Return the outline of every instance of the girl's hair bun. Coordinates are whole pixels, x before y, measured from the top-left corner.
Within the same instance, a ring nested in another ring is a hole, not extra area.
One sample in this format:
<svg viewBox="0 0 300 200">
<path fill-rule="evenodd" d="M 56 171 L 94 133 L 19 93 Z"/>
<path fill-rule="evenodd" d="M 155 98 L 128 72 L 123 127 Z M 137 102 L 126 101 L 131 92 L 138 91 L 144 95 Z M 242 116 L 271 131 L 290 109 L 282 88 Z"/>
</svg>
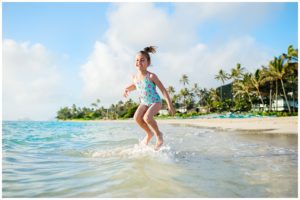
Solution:
<svg viewBox="0 0 300 200">
<path fill-rule="evenodd" d="M 146 47 L 141 51 L 139 53 L 145 56 L 149 63 L 150 66 L 151 63 L 151 58 L 149 54 L 150 53 L 154 53 L 156 52 L 156 48 L 158 47 L 152 46 L 148 46 L 150 47 Z"/>
<path fill-rule="evenodd" d="M 158 47 L 152 46 L 148 46 L 150 47 L 145 47 L 144 50 L 145 52 L 150 53 L 156 53 L 156 48 Z"/>
</svg>

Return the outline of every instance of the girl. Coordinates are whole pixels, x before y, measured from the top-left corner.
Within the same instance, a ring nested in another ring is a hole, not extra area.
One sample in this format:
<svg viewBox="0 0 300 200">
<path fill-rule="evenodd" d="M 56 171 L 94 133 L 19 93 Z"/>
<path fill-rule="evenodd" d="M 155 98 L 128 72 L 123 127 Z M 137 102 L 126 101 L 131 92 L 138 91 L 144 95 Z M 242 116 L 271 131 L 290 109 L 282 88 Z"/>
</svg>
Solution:
<svg viewBox="0 0 300 200">
<path fill-rule="evenodd" d="M 151 63 L 151 59 L 149 53 L 156 53 L 155 47 L 151 46 L 145 48 L 136 55 L 136 59 L 135 63 L 137 70 L 137 74 L 133 78 L 133 83 L 126 88 L 124 92 L 124 96 L 127 97 L 130 91 L 137 89 L 139 93 L 139 98 L 141 103 L 137 109 L 134 115 L 134 119 L 142 129 L 144 129 L 147 135 L 142 141 L 146 146 L 149 143 L 154 133 L 156 137 L 156 141 L 155 150 L 157 150 L 162 146 L 163 142 L 163 136 L 159 129 L 157 124 L 153 117 L 158 113 L 162 106 L 162 101 L 160 97 L 156 91 L 156 85 L 160 89 L 167 103 L 169 112 L 171 115 L 175 115 L 175 111 L 167 91 L 163 85 L 155 74 L 148 71 L 147 69 Z"/>
</svg>

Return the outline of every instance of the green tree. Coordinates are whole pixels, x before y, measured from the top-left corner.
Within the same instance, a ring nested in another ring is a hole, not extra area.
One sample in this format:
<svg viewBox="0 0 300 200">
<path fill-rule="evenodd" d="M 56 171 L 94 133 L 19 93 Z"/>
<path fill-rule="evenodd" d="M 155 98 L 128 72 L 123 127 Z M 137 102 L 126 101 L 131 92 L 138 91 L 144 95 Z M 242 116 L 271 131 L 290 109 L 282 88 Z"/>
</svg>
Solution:
<svg viewBox="0 0 300 200">
<path fill-rule="evenodd" d="M 173 95 L 175 94 L 175 90 L 173 86 L 169 86 L 167 89 L 167 93 L 168 92 L 173 103 L 175 103 L 173 100 Z"/>
<path fill-rule="evenodd" d="M 261 101 L 262 105 L 264 105 L 264 103 L 260 90 L 261 84 L 262 86 L 262 81 L 261 70 L 257 69 L 254 74 L 251 75 L 250 79 L 252 83 L 252 84 L 255 88 L 256 90 L 256 94 L 259 98 Z M 264 110 L 264 107 L 263 108 Z"/>
<path fill-rule="evenodd" d="M 293 62 L 292 63 L 296 62 L 297 64 L 298 60 L 298 49 L 294 49 L 292 45 L 291 44 L 288 48 L 287 53 L 283 53 L 283 55 L 282 53 L 283 59 L 287 59 L 288 63 L 289 63 Z"/>
<path fill-rule="evenodd" d="M 71 110 L 70 109 L 71 113 L 71 118 L 77 118 L 78 113 L 77 108 L 75 104 L 73 104 Z"/>
<path fill-rule="evenodd" d="M 200 89 L 197 83 L 194 83 L 192 88 L 191 91 L 193 95 L 193 96 L 198 98 L 197 104 L 201 105 L 200 104 L 200 100 L 201 96 Z"/>
<path fill-rule="evenodd" d="M 65 120 L 70 119 L 72 118 L 72 114 L 70 109 L 67 107 L 63 107 L 65 108 L 61 108 L 57 113 L 57 117 L 55 118 Z"/>
<path fill-rule="evenodd" d="M 101 101 L 99 100 L 101 99 L 97 99 L 96 102 L 95 102 L 90 105 L 95 108 L 96 111 L 99 106 Z"/>
<path fill-rule="evenodd" d="M 173 101 L 175 105 L 174 105 L 176 109 L 180 108 L 180 106 L 181 96 L 178 94 L 174 94 L 172 99 L 172 103 Z"/>
<path fill-rule="evenodd" d="M 236 67 L 231 69 L 231 73 L 230 74 L 228 77 L 228 79 L 233 79 L 233 86 L 236 82 L 237 83 L 241 80 L 242 80 L 245 69 L 243 66 L 242 68 L 240 63 L 237 63 Z M 239 94 L 238 97 L 239 98 L 240 98 Z"/>
<path fill-rule="evenodd" d="M 217 90 L 212 88 L 208 91 L 208 93 L 209 95 L 207 99 L 207 105 L 209 112 L 211 111 L 220 110 L 221 105 L 220 104 L 220 98 L 218 94 L 217 95 Z"/>
<path fill-rule="evenodd" d="M 271 70 L 269 65 L 268 67 L 263 66 L 262 65 L 261 74 L 260 72 L 261 77 L 261 81 L 264 89 L 265 87 L 266 89 L 266 83 L 269 83 L 269 111 L 273 110 L 272 109 L 272 101 L 273 97 L 272 97 L 274 81 L 276 84 L 276 91 L 275 95 L 276 103 L 276 109 L 275 109 L 277 112 L 278 105 L 277 98 L 278 88 L 277 84 L 277 80 L 273 75 L 272 68 Z"/>
<path fill-rule="evenodd" d="M 171 97 L 174 93 L 175 95 L 175 90 L 173 86 L 169 86 L 167 89 L 167 91 L 170 95 Z"/>
<path fill-rule="evenodd" d="M 183 74 L 180 80 L 180 84 L 181 82 L 185 88 L 185 85 L 188 85 L 189 84 L 189 80 L 187 75 L 185 74 Z"/>
<path fill-rule="evenodd" d="M 184 88 L 179 91 L 179 94 L 182 98 L 183 96 L 183 104 L 185 105 L 185 109 L 187 109 L 187 102 L 186 97 L 188 96 L 189 92 L 187 88 L 184 86 L 189 84 L 189 80 L 187 75 L 185 74 L 184 73 L 179 81 L 181 81 L 179 82 L 183 84 Z"/>
<path fill-rule="evenodd" d="M 293 113 L 295 110 L 295 99 L 297 98 L 298 84 L 298 49 L 294 49 L 292 45 L 291 44 L 288 48 L 287 53 L 283 53 L 281 57 L 283 59 L 284 67 L 286 68 L 286 72 L 284 78 L 286 80 L 288 88 L 290 87 L 291 88 L 293 104 Z"/>
<path fill-rule="evenodd" d="M 208 105 L 209 94 L 209 90 L 205 88 L 201 89 L 200 89 L 199 95 L 200 101 L 200 106 L 204 106 L 203 107 Z"/>
<path fill-rule="evenodd" d="M 253 86 L 251 80 L 251 74 L 249 73 L 244 73 L 243 76 L 243 80 L 239 81 L 234 83 L 233 86 L 234 95 L 236 96 L 240 95 L 242 97 L 247 97 L 247 98 L 251 105 L 251 108 L 253 108 L 253 104 L 251 98 L 251 96 L 253 89 L 252 90 Z M 240 102 L 240 99 L 239 100 Z"/>
<path fill-rule="evenodd" d="M 244 75 L 245 68 L 241 67 L 241 64 L 239 63 L 238 62 L 235 69 L 234 67 L 231 71 L 231 73 L 228 78 L 235 80 L 233 81 L 238 81 L 242 79 L 243 77 L 243 73 Z"/>
<path fill-rule="evenodd" d="M 183 97 L 183 104 L 185 105 L 185 109 L 187 109 L 187 103 L 188 105 L 187 97 L 189 94 L 189 92 L 187 88 L 184 88 L 180 90 L 179 93 L 180 96 Z"/>
<path fill-rule="evenodd" d="M 221 90 L 220 88 L 221 92 L 220 91 L 221 95 L 220 94 L 221 98 L 221 102 L 223 98 L 222 97 L 222 88 L 224 84 L 224 83 L 229 77 L 229 76 L 225 71 L 221 69 L 217 75 L 215 77 L 216 80 L 220 80 L 222 83 Z"/>
<path fill-rule="evenodd" d="M 269 65 L 271 70 L 272 75 L 278 80 L 280 81 L 282 87 L 283 93 L 286 103 L 288 107 L 289 112 L 291 112 L 290 106 L 288 101 L 284 85 L 283 78 L 286 72 L 286 70 L 287 66 L 283 64 L 283 60 L 280 56 L 279 58 L 275 57 L 273 61 L 270 61 Z"/>
</svg>

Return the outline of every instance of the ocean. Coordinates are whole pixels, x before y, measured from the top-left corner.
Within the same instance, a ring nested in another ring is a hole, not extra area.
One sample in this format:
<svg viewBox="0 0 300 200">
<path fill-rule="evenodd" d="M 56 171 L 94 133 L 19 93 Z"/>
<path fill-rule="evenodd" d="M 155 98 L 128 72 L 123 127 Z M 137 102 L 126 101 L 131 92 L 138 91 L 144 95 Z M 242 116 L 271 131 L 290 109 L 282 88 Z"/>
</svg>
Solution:
<svg viewBox="0 0 300 200">
<path fill-rule="evenodd" d="M 39 122 L 3 121 L 2 126 L 2 197 L 59 197 L 138 197 L 151 198 L 158 197 L 162 198 L 171 197 L 199 197 L 298 197 L 298 135 L 271 135 L 242 132 L 234 132 L 179 125 L 170 125 L 162 124 L 158 126 L 164 134 L 165 144 L 159 151 L 154 151 L 155 137 L 149 146 L 138 145 L 146 134 L 134 123 L 120 122 Z"/>
</svg>

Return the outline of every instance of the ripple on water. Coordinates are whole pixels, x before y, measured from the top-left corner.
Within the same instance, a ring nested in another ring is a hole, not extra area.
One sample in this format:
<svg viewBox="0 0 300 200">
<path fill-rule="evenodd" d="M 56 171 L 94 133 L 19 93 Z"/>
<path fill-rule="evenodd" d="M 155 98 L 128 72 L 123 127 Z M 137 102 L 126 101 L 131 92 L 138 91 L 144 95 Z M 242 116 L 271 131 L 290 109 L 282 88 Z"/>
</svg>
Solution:
<svg viewBox="0 0 300 200">
<path fill-rule="evenodd" d="M 161 129 L 165 136 L 165 145 L 158 151 L 154 151 L 153 147 L 155 143 L 154 139 L 149 146 L 138 145 L 140 139 L 144 137 L 144 133 L 134 124 L 100 123 L 29 122 L 3 122 L 3 197 L 10 197 L 293 197 L 297 196 L 297 185 L 298 151 L 297 142 L 290 143 L 290 138 L 241 135 L 235 133 L 221 132 L 217 130 L 182 126 L 161 125 Z"/>
</svg>

